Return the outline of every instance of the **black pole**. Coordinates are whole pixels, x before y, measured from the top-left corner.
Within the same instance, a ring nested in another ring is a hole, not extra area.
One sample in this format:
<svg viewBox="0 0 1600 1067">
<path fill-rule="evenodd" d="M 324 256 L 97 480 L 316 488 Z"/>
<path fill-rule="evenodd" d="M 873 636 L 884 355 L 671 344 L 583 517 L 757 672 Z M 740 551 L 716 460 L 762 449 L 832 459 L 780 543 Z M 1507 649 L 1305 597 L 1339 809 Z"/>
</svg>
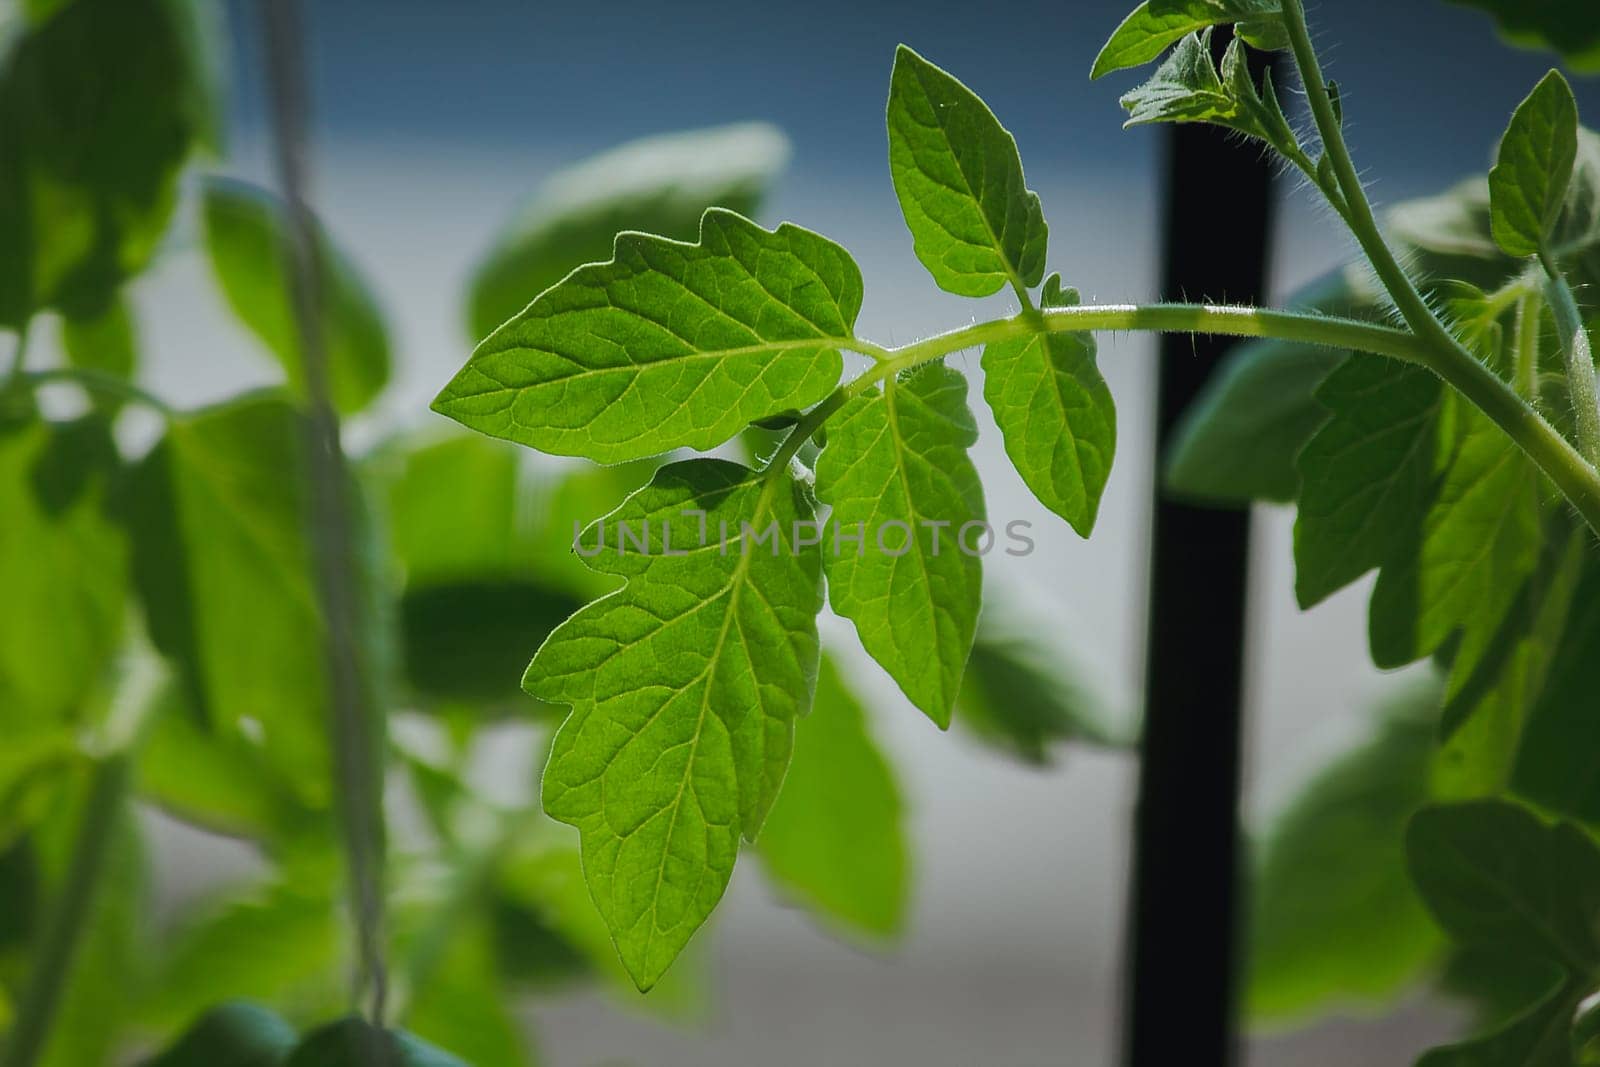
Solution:
<svg viewBox="0 0 1600 1067">
<path fill-rule="evenodd" d="M 1135 826 L 1123 1040 L 1127 1067 L 1223 1067 L 1235 1061 L 1241 852 L 1238 812 L 1243 651 L 1249 541 L 1249 511 L 1204 508 L 1164 498 L 1157 483 L 1150 570 L 1145 712 Z M 1271 169 L 1264 150 L 1206 125 L 1176 125 L 1167 134 L 1162 291 L 1166 299 L 1258 302 L 1263 294 L 1271 224 Z M 1162 338 L 1158 389 L 1157 454 L 1162 457 L 1174 428 L 1229 346 L 1225 339 L 1171 334 Z M 1219 54 L 1229 35 L 1218 30 L 1213 42 Z M 1257 54 L 1252 61 L 1258 81 L 1266 59 Z"/>
</svg>

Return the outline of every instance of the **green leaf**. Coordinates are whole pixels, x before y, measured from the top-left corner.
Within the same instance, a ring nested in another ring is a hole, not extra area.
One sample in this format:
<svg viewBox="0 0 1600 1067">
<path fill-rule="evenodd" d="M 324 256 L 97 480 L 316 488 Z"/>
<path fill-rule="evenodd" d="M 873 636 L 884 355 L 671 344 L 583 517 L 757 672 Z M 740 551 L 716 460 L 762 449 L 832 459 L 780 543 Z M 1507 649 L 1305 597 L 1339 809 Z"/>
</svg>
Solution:
<svg viewBox="0 0 1600 1067">
<path fill-rule="evenodd" d="M 629 579 L 624 589 L 588 606 L 557 629 L 530 664 L 524 687 L 539 699 L 573 705 L 573 712 L 557 733 L 542 787 L 545 811 L 581 830 L 585 878 L 626 966 L 641 990 L 654 985 L 718 902 L 731 874 L 741 836 L 753 841 L 779 789 L 792 752 L 794 719 L 810 705 L 818 654 L 815 616 L 822 602 L 819 551 L 801 544 L 804 526 L 815 521 L 800 487 L 783 472 L 761 475 L 725 461 L 697 460 L 668 465 L 617 510 L 586 531 L 580 544 L 595 569 Z"/>
<path fill-rule="evenodd" d="M 1587 974 L 1600 965 L 1595 919 L 1600 913 L 1600 849 L 1571 823 L 1546 824 L 1521 807 L 1498 799 L 1429 807 L 1415 814 L 1407 833 L 1408 860 L 1413 879 L 1435 918 L 1461 945 L 1509 950 L 1540 957 L 1576 973 Z"/>
<path fill-rule="evenodd" d="M 295 1003 L 320 1008 L 342 996 L 342 936 L 338 909 L 324 887 L 296 885 L 288 881 L 266 883 L 225 899 L 193 906 L 178 930 L 170 936 L 170 945 L 142 999 L 145 1018 L 156 1025 L 184 1024 L 207 1007 L 221 1000 L 246 999 L 272 1003 Z"/>
<path fill-rule="evenodd" d="M 897 936 L 903 929 L 909 898 L 909 860 L 901 796 L 891 768 L 870 734 L 864 710 L 830 658 L 823 658 L 812 712 L 797 724 L 793 762 L 778 799 L 768 817 L 758 847 L 765 869 L 777 884 L 817 914 L 854 932 L 881 938 Z"/>
<path fill-rule="evenodd" d="M 1590 824 L 1600 824 L 1600 777 L 1595 774 L 1594 754 L 1600 742 L 1600 724 L 1593 713 L 1593 697 L 1600 685 L 1600 566 L 1594 562 L 1592 549 L 1578 590 L 1571 595 L 1572 613 L 1562 631 L 1539 698 L 1529 715 L 1516 756 L 1513 784 L 1516 792 L 1553 811 L 1566 814 Z"/>
<path fill-rule="evenodd" d="M 1184 414 L 1165 460 L 1163 479 L 1167 491 L 1181 497 L 1220 503 L 1246 503 L 1257 499 L 1288 503 L 1299 495 L 1300 475 L 1295 463 L 1303 447 L 1328 419 L 1328 409 L 1316 397 L 1316 390 L 1347 355 L 1325 347 L 1262 339 L 1237 346 L 1228 354 L 1199 397 Z M 1372 309 L 1351 284 L 1347 271 L 1337 271 L 1291 297 L 1289 306 L 1354 317 L 1370 317 Z"/>
<path fill-rule="evenodd" d="M 132 378 L 138 362 L 138 343 L 135 324 L 128 303 L 119 297 L 111 300 L 98 314 L 82 319 L 67 317 L 63 319 L 61 340 L 67 361 L 71 366 L 100 372 L 124 379 Z"/>
<path fill-rule="evenodd" d="M 1374 662 L 1382 668 L 1410 663 L 1437 650 L 1456 629 L 1477 619 L 1502 617 L 1538 560 L 1542 536 L 1539 502 L 1539 475 L 1529 459 L 1488 417 L 1464 405 L 1460 409 L 1460 442 L 1422 520 L 1419 538 L 1381 569 L 1370 606 L 1369 631 Z"/>
<path fill-rule="evenodd" d="M 468 1067 L 463 1061 L 405 1032 L 379 1029 L 362 1019 L 351 1017 L 322 1027 L 307 1035 L 285 1062 L 285 1067 L 418 1067 Z"/>
<path fill-rule="evenodd" d="M 1096 56 L 1090 78 L 1097 78 L 1117 70 L 1143 65 L 1159 57 L 1168 47 L 1193 33 L 1218 24 L 1246 20 L 1238 29 L 1239 34 L 1258 47 L 1283 47 L 1280 11 L 1277 4 L 1268 0 L 1146 0 L 1125 18 Z"/>
<path fill-rule="evenodd" d="M 977 426 L 966 403 L 967 383 L 958 372 L 936 361 L 853 397 L 830 422 L 828 441 L 817 463 L 816 496 L 833 509 L 823 534 L 830 603 L 836 612 L 853 622 L 864 647 L 895 680 L 907 697 L 943 729 L 947 727 L 976 629 L 982 594 L 981 550 L 986 528 L 981 484 L 967 451 L 977 440 Z"/>
<path fill-rule="evenodd" d="M 1169 57 L 1144 84 L 1123 96 L 1119 102 L 1129 113 L 1125 127 L 1162 122 L 1203 122 L 1219 125 L 1267 142 L 1287 154 L 1296 151 L 1299 143 L 1278 102 L 1269 71 L 1259 92 L 1255 85 L 1239 38 L 1230 41 L 1223 57 L 1220 77 L 1212 57 L 1210 27 L 1183 38 Z"/>
<path fill-rule="evenodd" d="M 1518 106 L 1499 145 L 1496 161 L 1489 174 L 1493 238 L 1509 256 L 1537 255 L 1552 233 L 1566 198 L 1577 154 L 1578 110 L 1570 87 L 1559 71 L 1551 70 Z"/>
<path fill-rule="evenodd" d="M 1545 824 L 1522 807 L 1495 799 L 1425 808 L 1414 816 L 1407 834 L 1408 862 L 1414 881 L 1434 916 L 1461 946 L 1541 962 L 1552 969 L 1549 990 L 1497 1029 L 1463 1043 L 1431 1051 L 1419 1061 L 1419 1067 L 1571 1067 L 1572 1022 L 1578 1006 L 1600 974 L 1596 919 L 1600 914 L 1600 847 L 1570 823 Z"/>
<path fill-rule="evenodd" d="M 168 1050 L 145 1062 L 144 1067 L 278 1067 L 296 1044 L 296 1034 L 292 1027 L 279 1016 L 266 1008 L 247 1002 L 237 1001 L 223 1004 L 205 1013 Z"/>
<path fill-rule="evenodd" d="M 107 511 L 108 495 L 120 464 L 106 419 L 93 417 L 69 423 L 0 423 L 0 585 L 7 610 L 0 612 L 0 733 L 12 747 L 32 733 L 52 733 L 65 722 L 86 722 L 122 642 L 128 549 L 125 536 Z"/>
<path fill-rule="evenodd" d="M 949 74 L 902 44 L 896 49 L 887 114 L 891 175 L 917 256 L 941 288 L 958 295 L 980 297 L 997 292 L 1009 283 L 1020 293 L 1038 284 L 1043 276 L 1048 233 L 1038 196 L 1027 189 L 1015 140 L 978 96 Z"/>
<path fill-rule="evenodd" d="M 1101 746 L 1117 746 L 1125 743 L 1106 722 L 1085 682 L 1068 669 L 1069 661 L 1059 648 L 1039 639 L 1051 630 L 1053 624 L 1025 613 L 1015 604 L 987 594 L 961 687 L 956 720 L 983 743 L 1035 768 L 1054 765 L 1057 746 L 1071 741 Z"/>
<path fill-rule="evenodd" d="M 263 393 L 171 420 L 165 437 L 140 465 L 128 504 L 134 536 L 135 573 L 155 645 L 176 664 L 188 700 L 212 727 L 245 736 L 260 746 L 274 766 L 291 775 L 303 800 L 316 808 L 326 804 L 331 770 L 324 709 L 327 705 L 320 615 L 312 586 L 311 556 L 304 523 L 306 500 L 301 478 L 302 430 L 296 411 L 283 395 Z"/>
<path fill-rule="evenodd" d="M 1109 390 L 1095 363 L 1095 339 L 1088 333 L 1038 333 L 1029 337 L 986 345 L 982 358 L 985 397 L 1004 436 L 1007 454 L 1035 496 L 1085 538 L 1091 532 L 1112 461 L 1116 436 L 1115 407 Z M 1058 274 L 1049 276 L 1040 300 L 1043 307 L 1071 306 L 1079 301 L 1075 290 L 1061 291 Z"/>
<path fill-rule="evenodd" d="M 1445 738 L 1440 750 L 1434 786 L 1437 797 L 1453 799 L 1498 793 L 1507 786 L 1527 721 L 1540 698 L 1552 658 L 1563 641 L 1586 549 L 1583 537 L 1575 535 L 1564 513 L 1548 518 L 1538 565 L 1521 586 L 1502 617 L 1486 614 L 1468 620 L 1452 660 L 1441 725 Z"/>
<path fill-rule="evenodd" d="M 1347 358 L 1316 390 L 1316 399 L 1329 410 L 1328 419 L 1303 448 L 1297 464 L 1302 486 L 1294 534 L 1297 597 L 1301 606 L 1308 608 L 1390 558 L 1422 519 L 1448 437 L 1441 415 L 1443 392 L 1438 379 L 1423 369 L 1375 356 L 1359 354 Z"/>
<path fill-rule="evenodd" d="M 202 721 L 196 710 L 184 702 L 179 686 L 169 684 L 159 693 L 148 712 L 136 755 L 137 789 L 141 798 L 180 820 L 214 833 L 246 837 L 270 844 L 281 842 L 303 829 L 306 821 L 315 816 L 298 802 L 292 783 L 267 762 L 258 746 L 237 732 Z"/>
<path fill-rule="evenodd" d="M 243 182 L 211 177 L 203 186 L 203 223 L 205 244 L 215 273 L 230 307 L 284 368 L 291 386 L 300 394 L 305 390 L 304 357 L 292 307 L 292 274 L 286 269 L 293 256 L 289 221 L 283 204 L 271 193 Z M 383 316 L 365 280 L 319 227 L 314 235 L 320 289 L 320 303 L 331 399 L 340 411 L 348 414 L 365 408 L 389 381 L 390 349 Z"/>
<path fill-rule="evenodd" d="M 1358 1003 L 1382 1006 L 1419 978 L 1441 950 L 1442 940 L 1409 882 L 1403 844 L 1407 818 L 1427 800 L 1438 693 L 1429 685 L 1396 700 L 1375 716 L 1370 736 L 1319 771 L 1281 813 L 1275 816 L 1258 842 L 1256 873 L 1250 890 L 1248 1010 L 1257 1019 L 1305 1018 Z"/>
<path fill-rule="evenodd" d="M 1450 0 L 1454 3 L 1484 11 L 1493 15 L 1506 39 L 1522 47 L 1557 51 L 1574 72 L 1586 74 L 1600 73 L 1600 12 L 1586 0 L 1551 0 L 1541 3 L 1525 3 L 1518 0 Z"/>
<path fill-rule="evenodd" d="M 496 968 L 495 948 L 485 913 L 478 913 L 455 931 L 441 958 L 417 990 L 406 1019 L 408 1029 L 419 1038 L 450 1049 L 473 1067 L 531 1067 L 533 1061 L 517 1020 L 512 1014 Z"/>
<path fill-rule="evenodd" d="M 8 50 L 0 87 L 0 248 L 0 326 L 21 327 L 38 309 L 55 308 L 80 318 L 98 316 L 124 280 L 143 269 L 158 248 L 176 199 L 178 174 L 197 130 L 188 104 L 197 75 L 169 0 L 78 0 L 48 19 L 33 23 Z"/>
<path fill-rule="evenodd" d="M 712 208 L 702 218 L 699 243 L 690 245 L 641 234 L 618 234 L 612 261 L 580 268 L 491 334 L 434 402 L 434 409 L 475 430 L 549 452 L 610 463 L 641 458 L 685 446 L 706 450 L 726 441 L 752 420 L 821 401 L 837 385 L 862 297 L 861 274 L 843 249 L 818 235 L 786 223 L 770 232 L 731 212 Z"/>
<path fill-rule="evenodd" d="M 718 206 L 754 218 L 767 191 L 788 160 L 789 144 L 779 129 L 765 123 L 749 122 L 649 137 L 624 144 L 551 175 L 517 217 L 500 229 L 496 244 L 473 275 L 468 295 L 469 325 L 473 338 L 483 338 L 578 266 L 609 258 L 616 233 L 639 230 L 675 240 L 694 241 L 705 209 Z"/>
</svg>

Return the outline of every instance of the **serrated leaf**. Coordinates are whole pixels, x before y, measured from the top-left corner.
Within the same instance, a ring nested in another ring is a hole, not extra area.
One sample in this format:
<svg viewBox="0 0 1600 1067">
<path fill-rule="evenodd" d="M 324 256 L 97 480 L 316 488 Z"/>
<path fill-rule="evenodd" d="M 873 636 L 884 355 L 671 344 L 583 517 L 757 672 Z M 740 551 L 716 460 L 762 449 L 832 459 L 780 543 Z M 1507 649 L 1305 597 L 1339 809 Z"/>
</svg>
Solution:
<svg viewBox="0 0 1600 1067">
<path fill-rule="evenodd" d="M 1091 73 L 1093 79 L 1117 70 L 1142 65 L 1157 58 L 1170 46 L 1192 33 L 1214 25 L 1244 20 L 1237 32 L 1258 47 L 1283 47 L 1281 15 L 1277 4 L 1266 0 L 1145 0 L 1126 17 L 1097 55 Z"/>
<path fill-rule="evenodd" d="M 305 489 L 294 473 L 301 469 L 302 430 L 296 410 L 284 395 L 263 393 L 170 420 L 166 436 L 141 463 L 128 498 L 135 553 L 135 575 L 155 645 L 176 665 L 186 698 L 213 727 L 250 737 L 280 770 L 291 775 L 305 803 L 320 807 L 327 801 L 330 767 L 324 711 L 327 699 L 321 642 L 322 624 L 312 586 L 311 554 L 304 525 Z"/>
<path fill-rule="evenodd" d="M 616 233 L 642 231 L 677 240 L 694 241 L 705 209 L 718 206 L 754 218 L 770 184 L 783 169 L 789 154 L 789 143 L 780 130 L 766 123 L 749 122 L 649 137 L 631 141 L 557 172 L 544 182 L 530 203 L 499 232 L 495 245 L 473 275 L 468 294 L 469 325 L 473 338 L 483 338 L 578 266 L 609 258 Z"/>
<path fill-rule="evenodd" d="M 1305 1018 L 1358 1003 L 1380 1005 L 1417 980 L 1440 952 L 1443 940 L 1411 886 L 1405 863 L 1404 840 L 1407 818 L 1426 801 L 1435 736 L 1436 688 L 1422 686 L 1377 714 L 1369 737 L 1318 772 L 1271 822 L 1259 844 L 1256 872 L 1250 893 L 1247 1010 L 1257 1019 Z"/>
<path fill-rule="evenodd" d="M 554 632 L 529 667 L 524 687 L 537 698 L 574 706 L 555 738 L 542 789 L 546 812 L 580 829 L 586 881 L 629 972 L 642 990 L 653 986 L 714 908 L 730 878 L 741 836 L 754 840 L 782 782 L 792 752 L 794 719 L 810 705 L 818 654 L 815 617 L 821 606 L 819 551 L 802 545 L 803 524 L 814 522 L 809 503 L 784 471 L 763 475 L 724 461 L 698 460 L 666 465 L 621 507 L 585 532 L 580 548 L 594 552 L 591 567 L 629 580 L 623 589 L 586 607 Z"/>
<path fill-rule="evenodd" d="M 1584 0 L 1553 0 L 1547 3 L 1530 4 L 1515 0 L 1451 0 L 1452 3 L 1485 11 L 1495 17 L 1505 38 L 1522 47 L 1557 51 L 1569 67 L 1577 73 L 1592 74 L 1600 71 L 1600 11 Z"/>
<path fill-rule="evenodd" d="M 983 351 L 984 395 L 1002 432 L 1008 456 L 1034 495 L 1049 509 L 1067 520 L 1082 537 L 1090 534 L 1111 466 L 1116 436 L 1115 404 L 1095 361 L 1095 341 L 1089 333 L 1039 333 L 1032 336 L 988 345 Z M 1041 307 L 1071 306 L 1079 301 L 1076 290 L 1060 291 L 1059 276 L 1052 274 L 1041 297 Z"/>
<path fill-rule="evenodd" d="M 1507 785 L 1527 721 L 1540 697 L 1551 661 L 1563 639 L 1585 555 L 1584 538 L 1574 535 L 1564 515 L 1548 517 L 1538 565 L 1522 584 L 1503 616 L 1487 614 L 1468 620 L 1450 666 L 1450 678 L 1441 719 L 1442 742 L 1434 783 L 1436 796 L 1451 799 L 1487 795 L 1501 791 Z"/>
<path fill-rule="evenodd" d="M 960 81 L 902 44 L 896 49 L 887 114 L 891 175 L 917 255 L 942 290 L 975 298 L 992 294 L 1009 284 L 1021 292 L 1038 284 L 1043 277 L 1048 231 L 1037 194 L 1027 189 L 1016 143 L 983 101 Z"/>
<path fill-rule="evenodd" d="M 231 309 L 284 368 L 290 384 L 298 393 L 305 389 L 304 358 L 293 312 L 291 278 L 292 246 L 288 219 L 282 202 L 266 191 L 236 180 L 210 178 L 203 186 L 202 216 L 205 246 L 214 272 Z M 390 378 L 390 347 L 382 313 L 365 280 L 320 227 L 314 233 L 320 291 L 320 308 L 331 398 L 341 413 L 361 411 L 375 398 Z"/>
<path fill-rule="evenodd" d="M 1594 694 L 1600 690 L 1600 566 L 1596 565 L 1591 555 L 1577 591 L 1571 596 L 1572 612 L 1562 630 L 1538 700 L 1529 715 L 1520 740 L 1512 782 L 1516 792 L 1547 808 L 1593 824 L 1600 824 L 1600 775 L 1596 775 L 1594 754 L 1600 741 L 1600 723 L 1594 713 Z"/>
<path fill-rule="evenodd" d="M 1215 502 L 1246 503 L 1256 499 L 1287 503 L 1298 497 L 1301 481 L 1296 462 L 1303 447 L 1328 419 L 1328 408 L 1316 398 L 1316 391 L 1348 354 L 1322 347 L 1265 339 L 1234 347 L 1183 416 L 1164 462 L 1163 480 L 1166 490 L 1179 496 Z M 1337 271 L 1290 298 L 1289 306 L 1354 317 L 1370 317 L 1372 309 L 1350 282 L 1345 271 Z"/>
<path fill-rule="evenodd" d="M 223 1004 L 206 1012 L 166 1051 L 145 1062 L 144 1067 L 278 1067 L 294 1047 L 297 1035 L 292 1027 L 274 1012 L 253 1003 L 237 1001 Z"/>
<path fill-rule="evenodd" d="M 824 564 L 832 609 L 853 622 L 864 647 L 895 680 L 907 697 L 942 728 L 947 728 L 976 629 L 981 600 L 982 570 L 979 558 L 985 516 L 981 483 L 966 450 L 977 440 L 977 428 L 966 402 L 967 382 L 958 372 L 936 361 L 853 397 L 830 422 L 829 439 L 817 462 L 816 496 L 832 509 L 824 535 Z"/>
<path fill-rule="evenodd" d="M 1503 251 L 1512 256 L 1534 256 L 1544 247 L 1561 213 L 1576 159 L 1578 123 L 1577 108 L 1570 86 L 1558 71 L 1550 71 L 1516 109 L 1500 143 L 1494 167 L 1488 172 L 1493 236 Z"/>
<path fill-rule="evenodd" d="M 0 613 L 0 735 L 19 748 L 30 734 L 48 734 L 68 723 L 81 723 L 89 717 L 91 700 L 120 647 L 123 631 L 128 550 L 125 535 L 108 513 L 107 502 L 120 464 L 106 419 L 91 417 L 69 423 L 0 422 L 0 586 L 7 609 Z"/>
<path fill-rule="evenodd" d="M 82 318 L 65 317 L 62 321 L 61 343 L 69 365 L 126 379 L 132 377 L 138 362 L 138 342 L 132 313 L 126 301 L 119 297 L 113 299 L 97 314 Z"/>
<path fill-rule="evenodd" d="M 752 421 L 793 408 L 809 408 L 837 386 L 863 294 L 860 273 L 846 251 L 821 236 L 787 223 L 770 232 L 729 211 L 714 208 L 704 214 L 698 243 L 691 245 L 641 234 L 618 234 L 612 261 L 579 268 L 487 338 L 433 404 L 434 409 L 475 430 L 545 451 L 615 464 L 681 447 L 712 449 Z"/>
<path fill-rule="evenodd" d="M 284 1067 L 437 1067 L 468 1067 L 462 1060 L 403 1031 L 380 1029 L 361 1019 L 352 1017 L 321 1027 L 306 1036 L 284 1063 Z"/>
<path fill-rule="evenodd" d="M 1297 463 L 1302 487 L 1294 535 L 1297 599 L 1308 608 L 1390 558 L 1422 520 L 1447 437 L 1441 423 L 1442 387 L 1437 378 L 1420 368 L 1375 356 L 1354 354 L 1334 370 L 1316 391 L 1318 401 L 1329 410 L 1327 420 L 1305 445 Z"/>
<path fill-rule="evenodd" d="M 895 937 L 903 930 L 909 899 L 909 859 L 901 797 L 891 767 L 871 737 L 864 710 L 831 659 L 822 660 L 812 712 L 797 724 L 793 762 L 778 799 L 768 817 L 757 848 L 771 880 L 826 921 L 875 938 Z"/>
<path fill-rule="evenodd" d="M 1396 558 L 1386 560 L 1373 593 L 1369 616 L 1369 633 L 1374 661 L 1381 668 L 1410 663 L 1436 650 L 1461 626 L 1476 619 L 1503 617 L 1521 584 L 1537 565 L 1541 538 L 1538 472 L 1527 457 L 1486 415 L 1462 405 L 1459 443 L 1422 519 L 1419 536 Z"/>
<path fill-rule="evenodd" d="M 987 595 L 958 698 L 956 721 L 983 743 L 1033 767 L 1046 767 L 1056 762 L 1056 748 L 1069 742 L 1111 747 L 1124 743 L 1107 723 L 1090 690 L 1059 649 L 1039 638 L 1050 631 L 1050 624 L 1025 613 L 1015 604 Z"/>
<path fill-rule="evenodd" d="M 84 318 L 99 314 L 124 280 L 145 267 L 159 246 L 176 198 L 178 173 L 197 131 L 189 102 L 197 76 L 172 4 L 164 0 L 78 0 L 48 19 L 33 22 L 7 50 L 0 88 L 0 248 L 0 324 L 19 328 L 37 311 L 51 307 Z"/>
</svg>

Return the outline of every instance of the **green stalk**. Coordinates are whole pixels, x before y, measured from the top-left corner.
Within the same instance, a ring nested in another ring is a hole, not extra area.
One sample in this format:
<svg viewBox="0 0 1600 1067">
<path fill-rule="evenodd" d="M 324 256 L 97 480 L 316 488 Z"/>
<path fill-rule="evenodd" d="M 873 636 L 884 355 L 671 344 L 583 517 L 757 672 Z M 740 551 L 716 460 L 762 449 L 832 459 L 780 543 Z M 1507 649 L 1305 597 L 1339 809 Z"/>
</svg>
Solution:
<svg viewBox="0 0 1600 1067">
<path fill-rule="evenodd" d="M 102 874 L 115 837 L 118 817 L 127 792 L 129 773 L 127 758 L 119 755 L 107 759 L 95 766 L 83 818 L 60 897 L 53 908 L 39 946 L 36 964 L 18 1008 L 17 1021 L 0 1064 L 4 1067 L 33 1067 L 44 1049 L 79 948 L 98 895 L 102 890 Z"/>
<path fill-rule="evenodd" d="M 786 438 L 768 469 L 783 471 L 798 450 L 845 402 L 895 373 L 962 350 L 1042 333 L 1146 330 L 1275 339 L 1382 355 L 1427 367 L 1482 409 L 1546 473 L 1595 531 L 1600 534 L 1600 473 L 1512 387 L 1457 345 L 1438 346 L 1413 333 L 1373 323 L 1311 313 L 1206 304 L 1159 304 L 1151 305 L 1086 305 L 1025 312 L 1010 318 L 982 322 L 891 350 L 863 340 L 851 343 L 852 348 L 874 357 L 876 364 L 807 413 Z"/>
<path fill-rule="evenodd" d="M 1597 389 L 1595 367 L 1589 338 L 1571 290 L 1548 253 L 1541 253 L 1540 258 L 1547 277 L 1545 289 L 1555 318 L 1565 360 L 1567 385 L 1572 406 L 1580 445 L 1585 456 L 1591 463 L 1600 463 L 1600 393 Z"/>
<path fill-rule="evenodd" d="M 1593 461 L 1572 446 L 1505 382 L 1492 373 L 1463 346 L 1430 309 L 1385 242 L 1346 145 L 1308 31 L 1302 0 L 1282 0 L 1283 21 L 1323 148 L 1343 201 L 1340 212 L 1410 330 L 1424 343 L 1426 350 L 1418 360 L 1492 418 L 1548 475 L 1596 533 L 1600 533 L 1600 478 Z M 1596 423 L 1592 450 L 1585 441 L 1585 452 L 1600 458 L 1600 422 Z M 1593 390 L 1585 398 L 1590 410 L 1595 410 Z M 1588 365 L 1587 384 L 1593 385 L 1593 364 Z"/>
</svg>

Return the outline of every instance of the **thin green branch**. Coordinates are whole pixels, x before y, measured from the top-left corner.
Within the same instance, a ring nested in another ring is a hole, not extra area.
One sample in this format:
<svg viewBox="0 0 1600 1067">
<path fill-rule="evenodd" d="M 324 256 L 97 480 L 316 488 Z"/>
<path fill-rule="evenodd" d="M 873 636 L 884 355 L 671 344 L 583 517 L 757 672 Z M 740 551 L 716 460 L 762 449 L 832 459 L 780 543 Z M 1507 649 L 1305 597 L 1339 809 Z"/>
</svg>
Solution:
<svg viewBox="0 0 1600 1067">
<path fill-rule="evenodd" d="M 117 755 L 95 765 L 83 817 L 63 885 L 44 930 L 35 965 L 18 1008 L 17 1021 L 0 1064 L 4 1067 L 34 1067 L 44 1050 L 85 933 L 92 927 L 91 914 L 102 887 L 102 875 L 114 841 L 117 822 L 127 792 L 129 773 L 127 757 Z"/>
<path fill-rule="evenodd" d="M 835 390 L 829 397 L 806 414 L 785 439 L 768 469 L 784 471 L 799 449 L 844 403 L 895 373 L 962 350 L 1041 333 L 1128 331 L 1199 333 L 1252 338 L 1269 338 L 1380 355 L 1424 366 L 1458 390 L 1502 428 L 1552 480 L 1596 532 L 1600 534 L 1600 473 L 1509 384 L 1453 343 L 1441 348 L 1407 331 L 1368 322 L 1304 312 L 1202 304 L 1159 304 L 1151 305 L 1085 305 L 1026 312 L 1009 318 L 982 322 L 889 350 L 864 341 L 851 343 L 857 350 L 874 353 L 877 362 L 862 375 Z"/>
<path fill-rule="evenodd" d="M 1524 292 L 1517 300 L 1517 309 L 1515 321 L 1516 337 L 1514 348 L 1514 381 L 1519 394 L 1531 402 L 1536 399 L 1537 393 L 1540 321 L 1543 303 L 1535 292 Z"/>
<path fill-rule="evenodd" d="M 143 406 L 168 419 L 175 417 L 176 411 L 162 399 L 126 379 L 98 370 L 87 368 L 53 368 L 44 370 L 18 373 L 17 380 L 32 388 L 57 383 L 76 385 L 91 393 L 96 393 Z"/>
<path fill-rule="evenodd" d="M 1568 391 L 1582 452 L 1592 465 L 1600 462 L 1600 392 L 1597 388 L 1595 368 L 1590 341 L 1571 289 L 1548 253 L 1542 251 L 1539 258 L 1546 274 L 1545 290 L 1556 322 L 1564 357 Z"/>
</svg>

